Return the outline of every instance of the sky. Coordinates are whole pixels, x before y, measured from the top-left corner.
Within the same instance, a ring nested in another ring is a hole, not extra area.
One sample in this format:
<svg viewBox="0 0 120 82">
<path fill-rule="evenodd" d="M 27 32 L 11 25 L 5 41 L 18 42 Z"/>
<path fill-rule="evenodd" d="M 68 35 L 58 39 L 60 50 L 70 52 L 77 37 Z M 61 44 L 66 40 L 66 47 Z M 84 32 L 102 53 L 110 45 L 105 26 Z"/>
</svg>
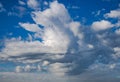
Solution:
<svg viewBox="0 0 120 82">
<path fill-rule="evenodd" d="M 0 0 L 0 81 L 3 82 L 57 82 L 112 82 L 116 82 L 120 81 L 120 22 L 120 0 Z"/>
</svg>

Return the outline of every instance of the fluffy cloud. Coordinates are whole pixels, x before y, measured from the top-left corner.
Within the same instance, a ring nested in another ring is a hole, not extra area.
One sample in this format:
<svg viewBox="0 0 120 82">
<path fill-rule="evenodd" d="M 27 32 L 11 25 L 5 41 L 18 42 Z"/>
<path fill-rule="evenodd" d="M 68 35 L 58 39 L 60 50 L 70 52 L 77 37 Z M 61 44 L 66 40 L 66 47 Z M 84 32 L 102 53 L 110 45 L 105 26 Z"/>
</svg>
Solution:
<svg viewBox="0 0 120 82">
<path fill-rule="evenodd" d="M 79 22 L 71 22 L 70 25 L 70 30 L 73 32 L 74 36 L 79 36 L 79 32 L 80 34 L 79 30 L 80 24 Z"/>
<path fill-rule="evenodd" d="M 5 60 L 8 56 L 8 58 L 12 56 L 24 56 L 26 53 L 28 57 L 31 53 L 39 54 L 37 53 L 49 53 L 56 54 L 55 57 L 51 56 L 48 56 L 52 59 L 58 58 L 57 59 L 65 57 L 62 55 L 57 54 L 55 53 L 60 53 L 64 54 L 68 52 L 68 50 L 69 46 L 73 44 L 73 42 L 71 40 L 75 38 L 76 36 L 79 37 L 80 37 L 81 34 L 79 30 L 80 24 L 79 22 L 74 22 L 70 17 L 64 5 L 60 4 L 56 1 L 55 1 L 50 4 L 50 8 L 47 9 L 41 12 L 42 11 L 33 11 L 32 13 L 32 17 L 35 22 L 35 24 L 25 23 L 19 23 L 19 25 L 27 31 L 31 32 L 35 32 L 34 33 L 33 35 L 29 34 L 27 35 L 30 35 L 26 38 L 32 39 L 30 41 L 28 40 L 25 41 L 20 38 L 13 38 L 6 40 L 5 41 L 5 48 L 2 49 L 2 52 L 0 52 L 1 55 L 0 56 L 5 58 Z M 38 25 L 42 25 L 44 28 L 41 29 Z M 35 39 L 37 38 L 42 39 L 42 41 L 36 40 Z M 72 45 L 70 48 L 73 47 Z M 32 61 L 34 62 L 33 59 Z"/>
<path fill-rule="evenodd" d="M 115 31 L 115 33 L 119 35 L 119 31 L 120 23 L 120 8 L 119 8 L 115 10 L 111 10 L 110 13 L 107 13 L 103 16 L 107 18 L 112 18 L 116 20 L 117 18 L 117 22 L 113 25 L 117 28 Z"/>
<path fill-rule="evenodd" d="M 38 9 L 39 5 L 39 2 L 36 0 L 28 0 L 27 3 L 28 7 L 32 8 L 30 9 L 38 10 L 39 8 Z"/>
<path fill-rule="evenodd" d="M 81 25 L 79 22 L 72 20 L 67 10 L 64 5 L 57 2 L 58 1 L 53 1 L 55 2 L 50 3 L 50 7 L 42 11 L 36 11 L 36 9 L 31 12 L 31 18 L 33 19 L 34 23 L 19 23 L 19 26 L 23 28 L 20 29 L 25 29 L 26 33 L 28 32 L 28 36 L 24 39 L 21 37 L 18 38 L 14 37 L 10 39 L 5 40 L 4 46 L 5 47 L 1 49 L 0 55 L 0 59 L 3 60 L 8 60 L 8 61 L 24 63 L 25 65 L 26 66 L 22 66 L 22 70 L 25 72 L 29 72 L 35 70 L 43 71 L 48 72 L 54 75 L 62 75 L 69 74 L 69 75 L 73 74 L 75 75 L 80 74 L 83 72 L 97 60 L 101 63 L 106 63 L 110 62 L 111 56 L 111 54 L 116 53 L 118 52 L 113 50 L 117 45 L 119 48 L 119 42 L 120 40 L 118 36 L 117 37 L 115 33 L 109 33 L 106 29 L 112 28 L 114 25 L 109 22 L 110 21 L 105 20 L 97 21 L 93 22 L 92 27 L 92 29 Z M 17 68 L 16 66 L 16 72 L 20 72 L 21 71 L 21 67 L 19 65 Z M 114 68 L 115 66 L 116 65 L 112 65 L 109 67 Z M 38 64 L 35 66 L 33 66 L 29 64 Z M 98 38 L 97 35 L 101 35 Z M 100 33 L 97 31 L 102 31 Z M 103 33 L 102 30 L 103 30 L 105 31 Z"/>
<path fill-rule="evenodd" d="M 98 31 L 100 31 L 108 29 L 114 26 L 114 25 L 110 23 L 111 22 L 104 20 L 99 21 L 93 22 L 92 26 L 93 30 Z"/>
<path fill-rule="evenodd" d="M 104 15 L 104 16 L 108 18 L 120 18 L 120 9 L 116 9 L 118 10 L 114 10 L 110 11 L 111 12 Z"/>
</svg>

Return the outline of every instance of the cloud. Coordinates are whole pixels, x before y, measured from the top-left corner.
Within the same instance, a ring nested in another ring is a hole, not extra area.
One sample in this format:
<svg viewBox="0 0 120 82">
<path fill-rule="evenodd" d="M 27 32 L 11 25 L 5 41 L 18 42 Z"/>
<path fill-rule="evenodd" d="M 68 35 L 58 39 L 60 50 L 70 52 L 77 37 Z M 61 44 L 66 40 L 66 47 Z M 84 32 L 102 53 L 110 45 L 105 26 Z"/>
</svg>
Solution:
<svg viewBox="0 0 120 82">
<path fill-rule="evenodd" d="M 94 21 L 91 28 L 88 27 L 83 25 L 79 22 L 73 20 L 70 16 L 67 10 L 63 4 L 59 3 L 56 1 L 52 2 L 51 1 L 49 8 L 46 9 L 42 11 L 38 10 L 37 11 L 33 9 L 31 13 L 31 18 L 33 19 L 34 23 L 29 23 L 29 21 L 28 21 L 24 23 L 19 22 L 19 27 L 20 25 L 21 29 L 25 29 L 25 30 L 28 35 L 28 36 L 24 38 L 20 37 L 13 37 L 9 39 L 5 39 L 4 46 L 5 47 L 1 49 L 0 55 L 0 59 L 4 61 L 5 60 L 14 62 L 18 62 L 26 65 L 15 68 L 18 72 L 21 71 L 21 67 L 22 67 L 23 72 L 29 72 L 37 70 L 35 71 L 50 73 L 53 75 L 59 76 L 72 75 L 78 75 L 82 74 L 87 71 L 89 67 L 93 65 L 95 61 L 98 61 L 103 64 L 114 62 L 113 54 L 117 53 L 114 49 L 117 45 L 119 48 L 120 41 L 119 37 L 114 32 L 110 32 L 106 29 L 110 29 L 115 25 L 110 22 L 106 20 L 96 21 Z M 112 64 L 110 67 L 113 69 L 116 66 Z M 35 63 L 35 66 L 31 66 L 34 65 Z M 100 64 L 99 65 L 102 67 Z"/>
<path fill-rule="evenodd" d="M 15 71 L 16 72 L 18 73 L 23 71 L 23 67 L 19 66 L 16 66 Z"/>
<path fill-rule="evenodd" d="M 61 63 L 55 62 L 57 63 L 50 64 L 50 65 L 48 70 L 52 73 L 59 76 L 64 76 L 66 72 L 67 72 L 71 69 L 66 67 L 66 66 L 70 64 L 65 63 Z"/>
<path fill-rule="evenodd" d="M 28 73 L 32 72 L 30 73 L 35 72 L 40 72 L 41 70 L 41 66 L 40 65 L 36 66 L 27 64 L 24 66 L 20 65 L 22 66 L 16 66 L 15 68 L 15 72 L 18 73 L 26 73 L 24 72 Z"/>
<path fill-rule="evenodd" d="M 104 16 L 107 18 L 120 18 L 120 9 L 115 9 L 117 10 L 111 10 L 110 13 L 105 14 Z"/>
<path fill-rule="evenodd" d="M 48 3 L 50 2 L 44 1 L 44 5 L 46 5 L 46 6 L 50 4 Z"/>
<path fill-rule="evenodd" d="M 0 4 L 0 12 L 5 12 L 6 10 L 3 6 L 1 2 Z"/>
<path fill-rule="evenodd" d="M 24 6 L 25 5 L 27 4 L 23 1 L 22 0 L 18 0 L 18 2 L 19 4 Z"/>
<path fill-rule="evenodd" d="M 71 9 L 80 9 L 80 7 L 76 6 L 69 6 L 66 8 Z"/>
<path fill-rule="evenodd" d="M 24 23 L 20 23 L 18 24 L 26 30 L 32 32 L 40 32 L 41 30 L 37 24 Z"/>
<path fill-rule="evenodd" d="M 70 30 L 73 32 L 74 36 L 78 36 L 80 32 L 79 30 L 80 24 L 79 22 L 71 22 L 70 25 Z"/>
<path fill-rule="evenodd" d="M 40 5 L 39 4 L 38 0 L 28 0 L 27 3 L 28 7 L 32 8 L 30 9 L 38 10 Z"/>
<path fill-rule="evenodd" d="M 92 26 L 92 29 L 96 31 L 100 31 L 108 29 L 114 26 L 115 25 L 111 24 L 112 23 L 106 20 L 100 20 L 102 21 L 97 21 L 93 22 L 91 28 Z"/>
<path fill-rule="evenodd" d="M 6 41 L 6 45 L 5 43 L 6 47 L 2 50 L 1 54 L 2 58 L 4 56 L 5 57 L 14 56 L 18 56 L 23 55 L 28 53 L 29 56 L 29 53 L 65 53 L 66 51 L 66 45 L 62 45 L 64 46 L 60 45 L 59 47 L 59 43 L 57 46 L 57 43 L 53 45 L 51 44 L 49 43 L 51 42 L 45 43 L 47 42 L 43 43 L 39 41 L 31 41 L 33 42 L 26 41 L 14 40 L 13 40 Z"/>
<path fill-rule="evenodd" d="M 25 7 L 21 6 L 14 6 L 10 12 L 8 12 L 8 16 L 16 16 L 21 17 L 27 13 L 27 9 Z"/>
<path fill-rule="evenodd" d="M 46 66 L 49 65 L 49 61 L 43 61 L 43 62 L 42 66 Z"/>
<path fill-rule="evenodd" d="M 120 35 L 120 29 L 119 29 L 114 32 L 119 35 Z"/>
<path fill-rule="evenodd" d="M 92 49 L 95 47 L 91 44 L 88 44 L 88 47 Z"/>
<path fill-rule="evenodd" d="M 112 54 L 113 58 L 118 59 L 120 58 L 120 47 L 114 47 L 113 50 L 114 50 L 114 54 L 113 55 Z"/>
<path fill-rule="evenodd" d="M 50 8 L 45 10 L 41 12 L 42 11 L 33 11 L 31 16 L 35 22 L 35 24 L 25 23 L 19 23 L 19 25 L 27 31 L 31 32 L 35 32 L 34 33 L 33 35 L 29 34 L 28 35 L 27 39 L 32 39 L 30 40 L 25 40 L 25 41 L 20 38 L 13 38 L 6 40 L 5 41 L 5 48 L 3 48 L 1 54 L 2 54 L 1 57 L 8 57 L 8 58 L 12 56 L 24 56 L 25 54 L 36 53 L 34 54 L 43 53 L 51 53 L 56 54 L 55 56 L 55 58 L 59 59 L 60 58 L 65 57 L 61 55 L 60 57 L 59 53 L 60 53 L 64 54 L 68 52 L 68 50 L 69 46 L 73 44 L 71 40 L 73 38 L 76 36 L 80 37 L 80 33 L 77 32 L 80 32 L 76 30 L 78 30 L 80 26 L 79 22 L 74 22 L 70 17 L 64 5 L 60 4 L 56 1 L 50 4 Z M 42 31 L 39 25 L 41 25 L 45 28 L 42 29 Z M 36 40 L 34 40 L 38 38 L 42 40 L 43 41 Z M 49 58 L 55 59 L 52 56 Z M 57 56 L 56 52 L 57 53 L 59 54 Z M 74 28 L 76 29 L 73 29 Z"/>
</svg>

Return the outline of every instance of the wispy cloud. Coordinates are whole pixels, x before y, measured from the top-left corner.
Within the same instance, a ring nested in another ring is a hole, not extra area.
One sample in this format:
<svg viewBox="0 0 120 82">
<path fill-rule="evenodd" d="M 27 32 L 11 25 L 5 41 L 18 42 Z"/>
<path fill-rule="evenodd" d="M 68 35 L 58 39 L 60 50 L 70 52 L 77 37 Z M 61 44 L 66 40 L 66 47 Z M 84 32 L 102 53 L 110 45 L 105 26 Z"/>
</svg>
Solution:
<svg viewBox="0 0 120 82">
<path fill-rule="evenodd" d="M 3 5 L 4 4 L 0 3 L 0 12 L 5 12 L 6 10 Z"/>
</svg>

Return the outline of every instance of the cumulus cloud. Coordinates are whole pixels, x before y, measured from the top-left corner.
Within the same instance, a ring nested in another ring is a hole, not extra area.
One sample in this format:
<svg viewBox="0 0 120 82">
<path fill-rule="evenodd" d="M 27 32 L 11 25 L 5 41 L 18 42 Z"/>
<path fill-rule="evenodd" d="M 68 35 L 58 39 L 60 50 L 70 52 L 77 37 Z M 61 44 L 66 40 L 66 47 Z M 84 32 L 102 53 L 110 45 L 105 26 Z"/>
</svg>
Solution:
<svg viewBox="0 0 120 82">
<path fill-rule="evenodd" d="M 104 16 L 108 18 L 120 18 L 120 9 L 116 9 L 118 10 L 111 10 L 110 13 L 105 14 Z"/>
<path fill-rule="evenodd" d="M 1 57 L 5 57 L 18 56 L 24 56 L 25 54 L 36 53 L 34 54 L 43 53 L 60 53 L 64 54 L 68 52 L 68 49 L 71 44 L 72 46 L 72 43 L 71 38 L 72 40 L 75 36 L 80 37 L 81 34 L 79 30 L 80 24 L 79 22 L 74 22 L 70 17 L 64 5 L 60 4 L 56 1 L 55 1 L 50 4 L 50 8 L 45 10 L 41 12 L 42 11 L 33 11 L 31 16 L 35 22 L 35 24 L 25 23 L 19 23 L 19 25 L 27 31 L 31 32 L 35 32 L 34 33 L 33 35 L 30 34 L 29 33 L 27 38 L 31 39 L 27 41 L 22 40 L 20 36 L 20 38 L 13 38 L 6 40 L 5 41 L 5 48 L 3 48 L 1 54 L 2 54 Z M 65 56 L 57 54 L 59 55 L 55 55 L 55 58 L 60 59 L 58 58 L 62 58 Z M 37 38 L 42 39 L 42 41 L 36 40 L 35 39 Z M 41 29 L 39 25 L 41 25 L 45 28 Z M 50 56 L 50 58 L 54 59 L 53 56 Z"/>
<path fill-rule="evenodd" d="M 80 32 L 79 30 L 80 24 L 79 22 L 71 22 L 70 25 L 70 30 L 73 32 L 74 36 L 78 36 Z"/>
<path fill-rule="evenodd" d="M 71 75 L 73 74 L 76 75 L 83 73 L 87 69 L 97 60 L 101 63 L 106 63 L 110 62 L 111 56 L 114 52 L 114 54 L 119 53 L 113 49 L 117 46 L 119 47 L 120 42 L 119 44 L 120 39 L 116 35 L 115 33 L 110 33 L 106 30 L 112 28 L 114 25 L 110 22 L 106 20 L 97 21 L 93 22 L 92 27 L 92 29 L 84 26 L 79 22 L 73 20 L 70 16 L 67 10 L 63 4 L 59 3 L 57 1 L 51 2 L 49 8 L 46 9 L 42 11 L 36 11 L 36 5 L 35 8 L 31 8 L 34 10 L 31 13 L 31 18 L 33 19 L 34 23 L 27 23 L 29 22 L 23 23 L 19 22 L 19 27 L 20 25 L 21 29 L 25 29 L 25 30 L 28 35 L 24 40 L 21 36 L 17 38 L 15 37 L 10 38 L 12 39 L 6 39 L 4 43 L 4 48 L 1 49 L 0 55 L 0 59 L 15 62 L 19 62 L 23 64 L 24 62 L 25 66 L 17 66 L 16 68 L 16 72 L 20 72 L 22 68 L 23 72 L 30 72 L 35 70 L 48 72 L 54 75 L 62 76 L 66 74 Z M 114 69 L 116 65 L 111 64 L 110 68 Z M 33 66 L 29 64 L 38 64 L 35 66 Z M 100 33 L 98 32 L 101 31 Z"/>
<path fill-rule="evenodd" d="M 38 0 L 28 0 L 27 3 L 28 7 L 32 8 L 30 9 L 38 10 L 39 8 L 39 4 Z"/>
<path fill-rule="evenodd" d="M 112 23 L 106 20 L 100 20 L 102 21 L 97 21 L 93 22 L 92 26 L 93 30 L 98 31 L 100 31 L 108 29 L 114 26 L 115 25 L 111 24 Z"/>
</svg>

